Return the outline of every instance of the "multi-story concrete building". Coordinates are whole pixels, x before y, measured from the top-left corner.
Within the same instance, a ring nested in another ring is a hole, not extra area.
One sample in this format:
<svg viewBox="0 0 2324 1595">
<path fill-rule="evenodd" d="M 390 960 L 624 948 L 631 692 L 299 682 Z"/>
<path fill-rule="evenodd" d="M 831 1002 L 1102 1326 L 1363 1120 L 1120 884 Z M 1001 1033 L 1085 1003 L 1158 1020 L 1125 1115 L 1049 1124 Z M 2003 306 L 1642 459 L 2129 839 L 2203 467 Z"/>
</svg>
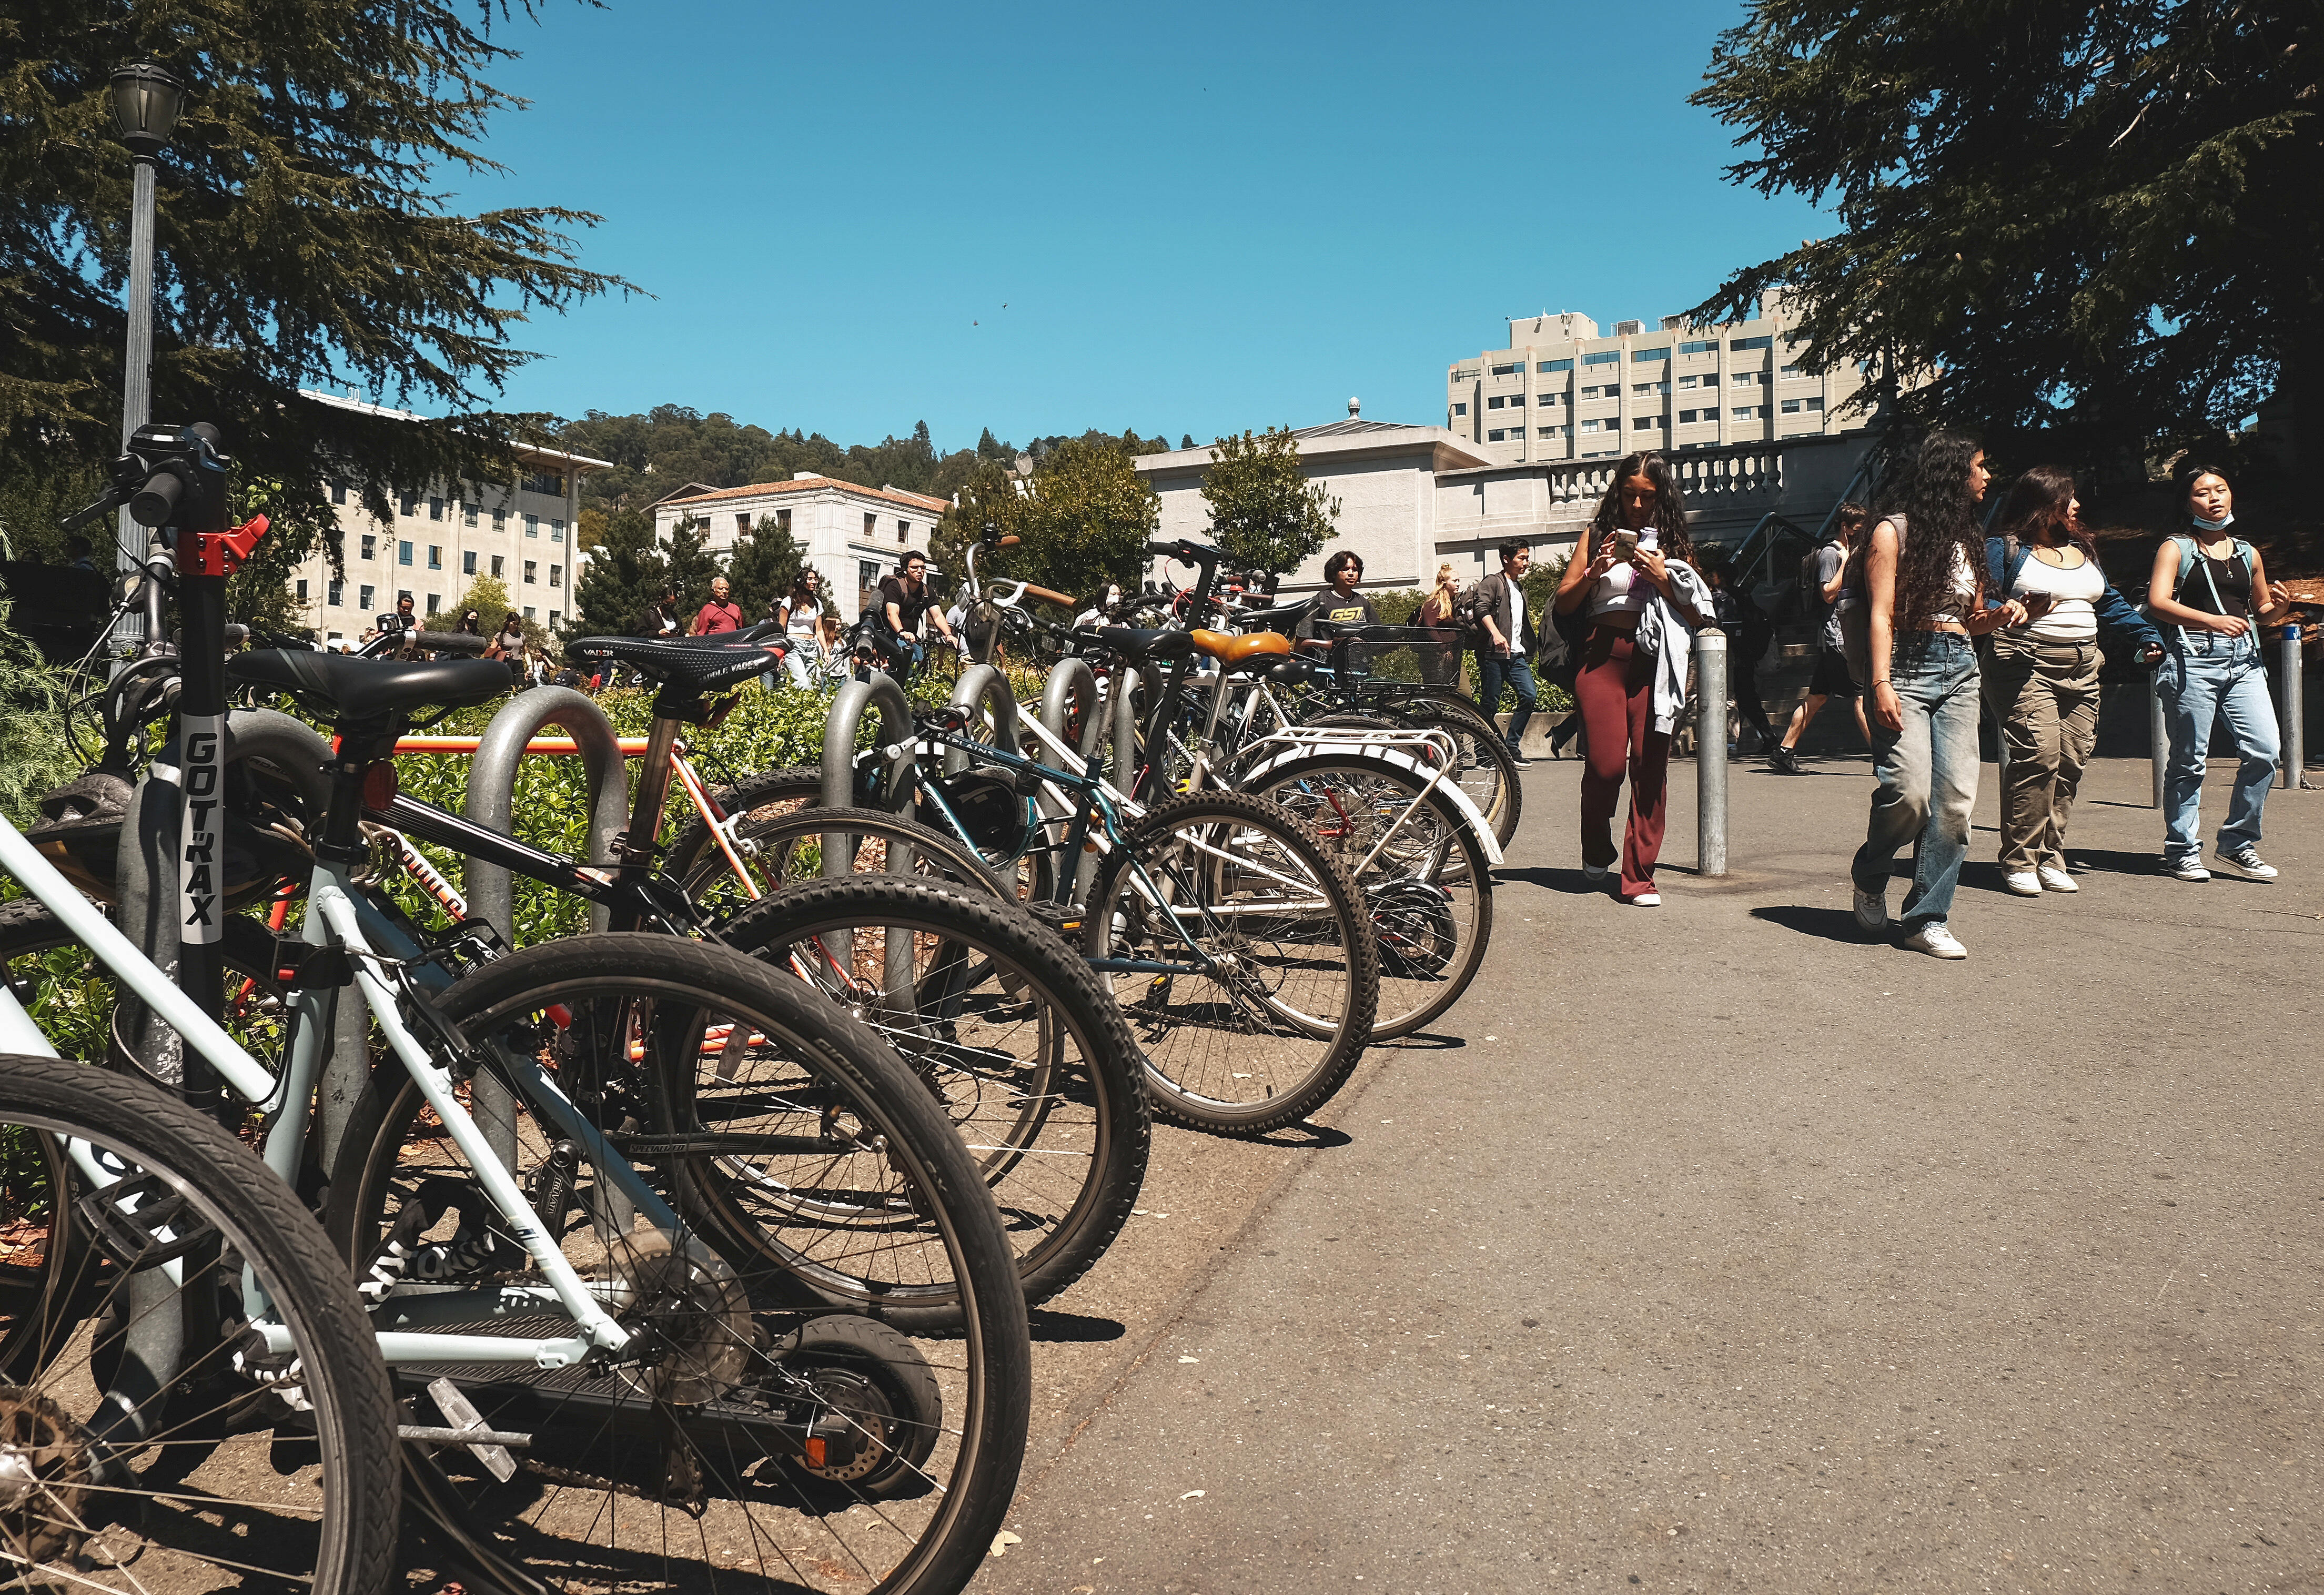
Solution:
<svg viewBox="0 0 2324 1595">
<path fill-rule="evenodd" d="M 925 554 L 947 501 L 890 487 L 871 488 L 808 473 L 798 473 L 791 481 L 709 491 L 670 498 L 653 506 L 657 537 L 666 542 L 679 524 L 690 521 L 706 528 L 707 549 L 723 559 L 743 534 L 770 522 L 790 535 L 823 577 L 850 623 L 870 605 L 881 577 L 893 572 L 905 551 L 915 549 Z"/>
<path fill-rule="evenodd" d="M 407 593 L 422 616 L 453 607 L 478 576 L 499 578 L 521 615 L 554 629 L 565 622 L 574 578 L 581 476 L 611 462 L 521 444 L 513 449 L 517 475 L 511 484 L 439 484 L 398 495 L 390 521 L 374 521 L 348 485 L 335 483 L 329 490 L 343 535 L 343 576 L 335 575 L 320 552 L 292 572 L 292 594 L 303 622 L 327 641 L 355 640 Z M 311 391 L 307 398 L 373 415 L 417 420 L 417 415 Z M 503 618 L 494 614 L 479 617 L 488 631 Z"/>
<path fill-rule="evenodd" d="M 1740 324 L 1708 328 L 1691 327 L 1679 317 L 1665 317 L 1651 332 L 1643 321 L 1618 321 L 1610 336 L 1601 336 L 1594 319 L 1572 312 L 1510 318 L 1508 346 L 1452 364 L 1447 371 L 1446 427 L 1499 463 L 1510 464 L 1618 456 L 1643 447 L 1678 452 L 1860 430 L 1868 417 L 1840 412 L 1864 383 L 1863 373 L 1853 366 L 1824 373 L 1804 370 L 1792 353 L 1793 321 L 1780 295 L 1762 300 L 1760 316 Z"/>
</svg>

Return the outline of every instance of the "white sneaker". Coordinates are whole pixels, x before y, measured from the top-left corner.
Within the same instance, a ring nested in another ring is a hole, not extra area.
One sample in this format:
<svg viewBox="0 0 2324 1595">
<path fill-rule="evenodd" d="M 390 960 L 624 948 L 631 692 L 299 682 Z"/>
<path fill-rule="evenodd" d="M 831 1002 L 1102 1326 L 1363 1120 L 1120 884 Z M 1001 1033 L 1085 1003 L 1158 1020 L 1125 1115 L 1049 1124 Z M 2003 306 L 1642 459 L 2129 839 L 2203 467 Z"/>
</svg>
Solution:
<svg viewBox="0 0 2324 1595">
<path fill-rule="evenodd" d="M 1885 933 L 1888 924 L 1885 899 L 1885 883 L 1879 891 L 1868 892 L 1859 888 L 1853 890 L 1854 915 L 1858 927 L 1868 934 L 1877 936 Z"/>
<path fill-rule="evenodd" d="M 2204 882 L 2209 880 L 2210 873 L 2201 863 L 2199 855 L 2191 853 L 2174 860 L 2166 858 L 2163 865 L 2164 871 L 2177 880 L 2192 882 Z"/>
<path fill-rule="evenodd" d="M 1630 906 L 1647 907 L 1659 907 L 1663 902 L 1657 892 L 1650 890 L 1628 899 Z"/>
<path fill-rule="evenodd" d="M 2036 871 L 2010 872 L 2005 876 L 2004 884 L 2011 893 L 2026 897 L 2040 897 L 2043 890 L 2043 880 Z"/>
<path fill-rule="evenodd" d="M 1968 957 L 1967 950 L 1942 922 L 1929 922 L 1919 930 L 1902 939 L 1898 945 L 1904 949 L 1922 952 L 1941 959 L 1959 960 Z"/>
<path fill-rule="evenodd" d="M 2071 893 L 2079 891 L 2079 885 L 2061 866 L 2043 865 L 2037 868 L 2036 875 L 2043 889 L 2051 892 Z"/>
<path fill-rule="evenodd" d="M 2261 860 L 2254 845 L 2247 844 L 2231 853 L 2221 849 L 2218 855 L 2222 862 L 2232 866 L 2247 878 L 2262 880 L 2273 880 L 2278 877 L 2279 871 Z"/>
</svg>

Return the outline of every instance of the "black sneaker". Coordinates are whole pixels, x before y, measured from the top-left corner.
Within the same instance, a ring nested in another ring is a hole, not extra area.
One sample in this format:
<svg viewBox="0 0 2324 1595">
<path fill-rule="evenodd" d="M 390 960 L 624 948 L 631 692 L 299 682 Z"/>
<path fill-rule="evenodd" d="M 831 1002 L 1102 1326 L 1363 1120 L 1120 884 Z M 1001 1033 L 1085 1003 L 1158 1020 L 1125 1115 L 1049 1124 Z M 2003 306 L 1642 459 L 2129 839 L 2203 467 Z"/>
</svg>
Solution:
<svg viewBox="0 0 2324 1595">
<path fill-rule="evenodd" d="M 1516 769 L 1530 769 L 1534 761 L 1512 748 L 1509 751 L 1510 761 Z"/>
<path fill-rule="evenodd" d="M 1779 744 L 1767 754 L 1769 764 L 1777 771 L 1790 775 L 1799 775 L 1803 773 L 1798 757 L 1794 750 Z"/>
</svg>

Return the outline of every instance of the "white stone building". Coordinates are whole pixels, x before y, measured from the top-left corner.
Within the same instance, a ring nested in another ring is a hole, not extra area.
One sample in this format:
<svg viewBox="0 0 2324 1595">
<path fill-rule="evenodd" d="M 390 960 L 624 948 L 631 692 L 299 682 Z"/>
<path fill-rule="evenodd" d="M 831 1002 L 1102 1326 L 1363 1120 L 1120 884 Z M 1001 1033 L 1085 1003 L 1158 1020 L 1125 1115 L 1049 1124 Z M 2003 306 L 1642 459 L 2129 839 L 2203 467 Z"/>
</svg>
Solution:
<svg viewBox="0 0 2324 1595">
<path fill-rule="evenodd" d="M 512 484 L 438 484 L 397 496 L 390 521 L 375 521 L 346 484 L 330 485 L 343 535 L 343 576 L 335 575 L 320 551 L 291 573 L 291 592 L 302 622 L 326 641 L 355 640 L 407 593 L 422 617 L 456 605 L 473 580 L 486 575 L 502 580 L 519 613 L 552 629 L 562 626 L 570 609 L 582 475 L 611 462 L 521 444 L 513 449 L 517 475 Z M 375 416 L 417 420 L 419 416 L 337 395 L 301 391 L 309 399 Z M 479 616 L 486 632 L 497 625 L 502 615 Z"/>
<path fill-rule="evenodd" d="M 798 473 L 792 481 L 708 491 L 669 499 L 653 506 L 656 536 L 666 542 L 679 524 L 691 520 L 706 528 L 707 548 L 723 561 L 742 534 L 772 521 L 800 546 L 807 562 L 820 571 L 845 621 L 853 622 L 872 601 L 880 579 L 894 571 L 906 550 L 927 552 L 936 524 L 948 505 L 946 501 L 891 487 L 871 488 L 808 473 Z"/>
</svg>

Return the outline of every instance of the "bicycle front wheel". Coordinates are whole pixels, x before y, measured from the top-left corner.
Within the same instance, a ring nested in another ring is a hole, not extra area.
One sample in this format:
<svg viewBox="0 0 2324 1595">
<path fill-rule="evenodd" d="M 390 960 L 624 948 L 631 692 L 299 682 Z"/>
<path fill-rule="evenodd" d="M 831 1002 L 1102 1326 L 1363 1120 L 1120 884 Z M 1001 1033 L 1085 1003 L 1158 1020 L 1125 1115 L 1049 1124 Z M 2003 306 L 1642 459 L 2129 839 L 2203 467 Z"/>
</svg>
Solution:
<svg viewBox="0 0 2324 1595">
<path fill-rule="evenodd" d="M 1148 1057 L 1148 1086 L 1157 1114 L 1186 1126 L 1231 1134 L 1257 1134 L 1297 1122 L 1337 1091 L 1369 1045 L 1379 995 L 1379 954 L 1359 893 L 1347 873 L 1277 806 L 1241 793 L 1211 792 L 1169 799 L 1148 811 L 1109 858 L 1085 910 L 1083 943 L 1093 966 L 1111 985 Z"/>
<path fill-rule="evenodd" d="M 408 1457 L 416 1491 L 465 1556 L 509 1588 L 569 1590 L 952 1591 L 966 1581 L 1002 1523 L 1021 1458 L 1030 1399 L 1026 1313 L 999 1214 L 965 1147 L 930 1094 L 870 1029 L 795 980 L 734 951 L 650 934 L 577 936 L 497 959 L 453 984 L 440 1008 L 471 1037 L 499 1049 L 519 1090 L 513 1164 L 532 1211 L 512 1217 L 493 1208 L 403 1073 L 383 1070 L 349 1125 L 329 1224 L 379 1303 L 376 1314 L 462 1334 L 551 1334 L 561 1319 L 514 1227 L 537 1222 L 635 1340 L 604 1363 L 552 1370 L 501 1363 L 399 1368 L 415 1400 L 434 1400 L 439 1375 L 497 1429 L 531 1437 L 502 1475 L 457 1447 Z M 622 1166 L 602 1166 L 558 1128 L 552 1092 L 568 1096 L 678 1213 L 674 1234 L 644 1218 Z M 917 1341 L 881 1316 L 897 1285 L 945 1285 L 954 1303 L 955 1338 Z M 749 1093 L 750 1120 L 698 1113 L 685 1094 L 700 1065 L 713 1088 Z M 755 1231 L 739 1234 L 728 1194 L 739 1184 L 757 1201 Z"/>
<path fill-rule="evenodd" d="M 169 1093 L 80 1063 L 0 1056 L 0 1273 L 42 1283 L 37 1296 L 18 1299 L 7 1366 L 0 1383 L 0 1584 L 23 1589 L 202 1591 L 294 1582 L 344 1595 L 383 1590 L 394 1567 L 400 1494 L 394 1455 L 396 1419 L 384 1371 L 352 1283 L 296 1197 L 230 1135 Z"/>
</svg>

